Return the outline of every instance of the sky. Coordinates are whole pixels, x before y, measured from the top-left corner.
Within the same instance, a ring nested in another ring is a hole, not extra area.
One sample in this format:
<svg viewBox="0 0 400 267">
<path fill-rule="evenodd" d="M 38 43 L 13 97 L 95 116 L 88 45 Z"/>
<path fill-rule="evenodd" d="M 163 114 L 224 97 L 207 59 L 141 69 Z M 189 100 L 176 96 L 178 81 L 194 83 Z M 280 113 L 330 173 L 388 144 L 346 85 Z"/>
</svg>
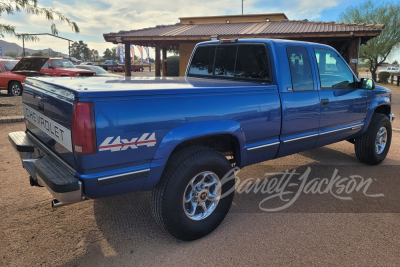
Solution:
<svg viewBox="0 0 400 267">
<path fill-rule="evenodd" d="M 179 17 L 223 15 L 232 15 L 241 14 L 241 0 L 154 0 L 150 1 L 126 0 L 76 0 L 60 1 L 40 0 L 39 5 L 45 7 L 52 7 L 66 15 L 76 22 L 80 28 L 80 34 L 75 34 L 65 22 L 55 21 L 59 31 L 59 36 L 78 41 L 82 40 L 88 44 L 89 48 L 98 50 L 101 56 L 106 48 L 111 48 L 115 45 L 104 41 L 103 33 L 116 32 L 123 30 L 131 30 L 178 23 Z M 351 5 L 357 5 L 364 0 L 279 0 L 244 0 L 244 14 L 281 13 L 285 13 L 289 19 L 296 20 L 307 19 L 311 21 L 336 21 L 341 12 Z M 0 23 L 14 25 L 18 33 L 50 33 L 50 22 L 40 16 L 17 12 L 12 16 L 4 14 L 0 17 Z M 25 43 L 26 47 L 34 49 L 44 49 L 50 47 L 54 50 L 68 54 L 68 43 L 60 39 L 49 37 L 40 37 L 40 41 Z M 3 40 L 16 43 L 22 46 L 22 41 L 6 35 Z M 389 61 L 400 60 L 400 50 L 391 55 Z M 151 56 L 154 57 L 154 51 L 151 51 Z"/>
</svg>

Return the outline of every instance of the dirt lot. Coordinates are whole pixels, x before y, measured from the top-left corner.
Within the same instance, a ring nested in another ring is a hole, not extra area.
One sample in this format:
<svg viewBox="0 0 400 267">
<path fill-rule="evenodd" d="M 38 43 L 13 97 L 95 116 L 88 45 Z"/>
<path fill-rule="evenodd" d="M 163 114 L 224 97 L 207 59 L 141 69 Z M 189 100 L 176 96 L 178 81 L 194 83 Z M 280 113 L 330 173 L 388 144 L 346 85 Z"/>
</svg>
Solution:
<svg viewBox="0 0 400 267">
<path fill-rule="evenodd" d="M 311 166 L 317 177 L 330 176 L 332 167 L 339 169 L 342 175 L 356 174 L 375 179 L 371 193 L 383 193 L 385 197 L 375 198 L 356 195 L 352 201 L 339 200 L 330 195 L 323 196 L 304 194 L 292 207 L 281 212 L 270 213 L 259 210 L 260 195 L 236 194 L 231 211 L 219 228 L 210 235 L 192 243 L 178 241 L 159 229 L 151 216 L 149 192 L 134 193 L 97 200 L 91 200 L 55 209 L 50 208 L 51 195 L 44 189 L 29 186 L 28 175 L 22 167 L 18 156 L 9 143 L 7 133 L 24 129 L 24 123 L 0 125 L 0 215 L 0 266 L 152 266 L 156 265 L 181 266 L 199 264 L 220 266 L 233 265 L 275 265 L 389 266 L 399 265 L 400 229 L 399 197 L 400 133 L 394 133 L 391 151 L 383 165 L 371 167 L 360 164 L 355 158 L 353 147 L 350 143 L 344 142 L 244 168 L 239 175 L 242 179 L 263 177 L 266 172 L 284 171 L 288 166 L 302 169 L 306 166 Z"/>
</svg>

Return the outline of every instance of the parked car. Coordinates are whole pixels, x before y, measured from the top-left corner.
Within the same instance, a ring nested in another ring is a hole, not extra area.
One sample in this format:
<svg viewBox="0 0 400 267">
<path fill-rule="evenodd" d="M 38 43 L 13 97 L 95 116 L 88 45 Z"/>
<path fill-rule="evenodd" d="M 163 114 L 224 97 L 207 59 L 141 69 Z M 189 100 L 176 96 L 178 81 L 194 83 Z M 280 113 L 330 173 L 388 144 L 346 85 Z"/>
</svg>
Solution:
<svg viewBox="0 0 400 267">
<path fill-rule="evenodd" d="M 82 62 L 82 63 L 78 65 L 99 65 L 97 63 L 91 62 Z"/>
<path fill-rule="evenodd" d="M 70 61 L 75 65 L 80 65 L 82 62 L 82 60 L 79 60 L 73 57 L 67 58 L 69 57 L 66 57 L 62 58 Z"/>
<path fill-rule="evenodd" d="M 27 78 L 22 100 L 26 125 L 26 131 L 9 133 L 10 142 L 20 154 L 23 164 L 30 175 L 31 185 L 44 185 L 54 197 L 53 207 L 130 192 L 152 190 L 152 212 L 159 223 L 172 235 L 181 240 L 194 240 L 209 234 L 221 223 L 231 207 L 234 194 L 235 180 L 231 173 L 233 166 L 242 167 L 345 140 L 354 144 L 356 157 L 365 164 L 374 165 L 381 163 L 388 153 L 392 137 L 391 91 L 368 79 L 358 80 L 346 62 L 336 50 L 327 45 L 295 41 L 266 39 L 206 41 L 195 46 L 184 78 L 127 78 L 122 80 L 105 78 L 89 79 Z"/>
<path fill-rule="evenodd" d="M 399 67 L 387 67 L 385 71 L 391 73 L 395 73 L 400 72 L 400 71 Z"/>
<path fill-rule="evenodd" d="M 72 62 L 66 59 L 56 58 L 50 58 L 45 64 L 39 72 L 48 74 L 52 76 L 65 77 L 83 77 L 94 76 L 97 74 L 93 71 L 85 70 L 76 68 L 76 66 L 72 64 Z"/>
<path fill-rule="evenodd" d="M 98 66 L 88 65 L 84 65 L 80 64 L 82 65 L 76 66 L 76 68 L 88 70 L 96 72 L 96 77 L 108 77 L 112 78 L 112 77 L 116 78 L 120 78 L 123 76 L 114 74 L 108 72 L 102 68 Z"/>
<path fill-rule="evenodd" d="M 124 72 L 125 70 L 125 65 L 117 63 L 116 61 L 108 60 L 103 64 L 100 64 L 98 65 L 106 70 L 108 70 L 120 72 Z M 131 71 L 135 71 L 133 72 L 139 71 L 143 71 L 144 69 L 143 65 L 131 65 Z"/>
<path fill-rule="evenodd" d="M 14 60 L 0 59 L 0 90 L 7 90 L 10 95 L 17 96 L 21 95 L 23 90 L 23 85 L 26 77 L 39 76 L 43 76 L 44 74 L 39 73 L 42 66 L 47 62 L 48 58 L 40 57 L 27 57 L 19 60 Z"/>
<path fill-rule="evenodd" d="M 107 71 L 109 70 L 112 71 L 123 71 L 124 69 L 124 65 L 120 64 L 115 61 L 111 60 L 106 60 L 105 63 L 101 64 L 98 65 Z"/>
</svg>

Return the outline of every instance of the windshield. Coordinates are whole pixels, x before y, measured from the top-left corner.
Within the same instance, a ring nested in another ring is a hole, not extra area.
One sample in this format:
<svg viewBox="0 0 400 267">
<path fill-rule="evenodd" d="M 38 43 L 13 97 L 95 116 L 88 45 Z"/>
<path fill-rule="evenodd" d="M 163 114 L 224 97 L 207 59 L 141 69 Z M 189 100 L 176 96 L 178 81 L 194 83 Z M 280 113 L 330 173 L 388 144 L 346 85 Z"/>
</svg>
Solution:
<svg viewBox="0 0 400 267">
<path fill-rule="evenodd" d="M 92 66 L 88 67 L 88 69 L 96 72 L 96 74 L 108 74 L 108 72 L 103 69 L 103 68 L 95 66 Z"/>
<path fill-rule="evenodd" d="M 85 69 L 88 70 L 96 72 L 96 74 L 107 74 L 109 73 L 102 68 L 97 66 L 77 66 L 77 68 Z"/>
<path fill-rule="evenodd" d="M 17 61 L 1 61 L 2 64 L 4 68 L 7 72 L 12 70 L 17 63 L 19 62 Z"/>
<path fill-rule="evenodd" d="M 55 60 L 51 60 L 51 61 L 56 68 L 75 68 L 75 67 L 71 61 L 62 59 L 53 59 Z"/>
</svg>

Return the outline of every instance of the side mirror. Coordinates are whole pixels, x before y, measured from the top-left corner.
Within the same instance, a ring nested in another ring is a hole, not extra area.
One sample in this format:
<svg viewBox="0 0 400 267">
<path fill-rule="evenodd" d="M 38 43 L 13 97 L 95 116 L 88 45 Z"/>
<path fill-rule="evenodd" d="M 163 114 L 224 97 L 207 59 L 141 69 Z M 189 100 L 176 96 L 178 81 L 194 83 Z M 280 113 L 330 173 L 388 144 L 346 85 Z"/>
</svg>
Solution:
<svg viewBox="0 0 400 267">
<path fill-rule="evenodd" d="M 375 89 L 375 81 L 371 79 L 365 78 L 361 78 L 360 85 L 360 89 L 372 90 Z"/>
</svg>

